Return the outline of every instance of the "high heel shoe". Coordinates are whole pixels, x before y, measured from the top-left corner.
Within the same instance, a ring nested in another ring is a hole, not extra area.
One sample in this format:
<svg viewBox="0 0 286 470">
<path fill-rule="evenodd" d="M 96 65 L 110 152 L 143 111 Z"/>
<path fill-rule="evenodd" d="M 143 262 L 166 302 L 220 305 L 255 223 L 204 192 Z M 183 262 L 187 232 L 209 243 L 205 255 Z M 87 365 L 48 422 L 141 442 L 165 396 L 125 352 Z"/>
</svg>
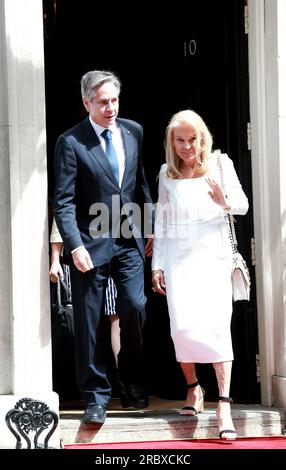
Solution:
<svg viewBox="0 0 286 470">
<path fill-rule="evenodd" d="M 237 436 L 237 434 L 234 428 L 230 412 L 229 411 L 228 423 L 227 428 L 221 429 L 222 418 L 218 415 L 223 413 L 218 411 L 220 410 L 217 410 L 217 414 L 219 431 L 219 438 L 229 441 L 236 440 Z M 232 398 L 229 397 L 219 396 L 219 401 L 224 402 L 231 403 L 233 402 Z M 231 428 L 232 425 L 232 430 Z"/>
<path fill-rule="evenodd" d="M 201 386 L 200 386 L 198 381 L 195 382 L 187 385 L 188 390 L 196 387 L 199 386 L 199 397 L 200 398 L 196 399 L 197 405 L 197 409 L 196 407 L 187 405 L 182 408 L 179 413 L 180 415 L 184 415 L 195 416 L 199 413 L 203 413 L 204 411 L 204 398 L 205 392 Z"/>
</svg>

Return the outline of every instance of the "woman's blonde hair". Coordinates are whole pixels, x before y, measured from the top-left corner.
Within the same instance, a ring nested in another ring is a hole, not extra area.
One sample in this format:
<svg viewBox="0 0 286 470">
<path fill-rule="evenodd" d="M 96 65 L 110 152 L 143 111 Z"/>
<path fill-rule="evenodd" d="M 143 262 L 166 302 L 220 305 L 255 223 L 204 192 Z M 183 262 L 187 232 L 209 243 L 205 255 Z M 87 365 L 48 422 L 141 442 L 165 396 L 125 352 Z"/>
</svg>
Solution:
<svg viewBox="0 0 286 470">
<path fill-rule="evenodd" d="M 208 160 L 211 152 L 213 140 L 211 135 L 204 121 L 198 114 L 191 110 L 183 110 L 173 115 L 166 129 L 165 152 L 168 169 L 167 173 L 170 178 L 179 178 L 181 175 L 179 168 L 180 160 L 174 149 L 173 140 L 174 129 L 185 124 L 192 126 L 195 130 L 196 134 L 196 159 L 198 163 L 197 175 L 203 174 L 207 171 L 208 165 Z"/>
</svg>

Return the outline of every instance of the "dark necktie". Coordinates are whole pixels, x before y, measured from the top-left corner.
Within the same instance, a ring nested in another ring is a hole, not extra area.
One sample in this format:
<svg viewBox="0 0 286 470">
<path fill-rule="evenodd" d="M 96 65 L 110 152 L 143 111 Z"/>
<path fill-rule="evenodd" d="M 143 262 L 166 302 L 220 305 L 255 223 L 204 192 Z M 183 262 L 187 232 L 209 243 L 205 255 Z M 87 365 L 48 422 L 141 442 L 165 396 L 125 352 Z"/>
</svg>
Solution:
<svg viewBox="0 0 286 470">
<path fill-rule="evenodd" d="M 109 129 L 105 129 L 101 134 L 105 141 L 106 145 L 106 154 L 108 158 L 117 181 L 119 184 L 119 167 L 118 160 L 114 146 L 112 142 L 112 134 L 110 130 Z"/>
</svg>

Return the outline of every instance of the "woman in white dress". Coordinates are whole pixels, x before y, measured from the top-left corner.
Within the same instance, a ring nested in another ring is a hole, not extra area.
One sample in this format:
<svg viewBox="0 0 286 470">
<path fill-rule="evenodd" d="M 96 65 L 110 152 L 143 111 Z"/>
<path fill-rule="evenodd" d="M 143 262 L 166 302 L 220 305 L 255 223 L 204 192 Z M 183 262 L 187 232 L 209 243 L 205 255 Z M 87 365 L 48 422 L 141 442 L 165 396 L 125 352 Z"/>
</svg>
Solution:
<svg viewBox="0 0 286 470">
<path fill-rule="evenodd" d="M 219 396 L 217 411 L 219 434 L 220 438 L 231 440 L 236 439 L 237 435 L 232 422 L 230 406 L 232 400 L 229 396 L 233 355 L 230 326 L 232 313 L 232 293 L 231 278 L 232 252 L 226 219 L 227 212 L 234 214 L 245 214 L 248 209 L 248 200 L 242 189 L 232 162 L 225 153 L 220 155 L 227 198 L 221 190 L 220 173 L 217 162 L 218 152 L 212 152 L 212 137 L 205 123 L 199 115 L 188 109 L 173 115 L 167 128 L 166 139 L 166 164 L 162 165 L 159 177 L 159 197 L 156 210 L 154 246 L 152 264 L 152 274 L 153 290 L 167 296 L 172 338 L 174 343 L 177 361 L 180 363 L 188 385 L 188 392 L 185 405 L 180 413 L 194 415 L 203 410 L 203 401 L 204 391 L 200 386 L 196 376 L 195 363 L 213 363 L 218 386 Z"/>
</svg>

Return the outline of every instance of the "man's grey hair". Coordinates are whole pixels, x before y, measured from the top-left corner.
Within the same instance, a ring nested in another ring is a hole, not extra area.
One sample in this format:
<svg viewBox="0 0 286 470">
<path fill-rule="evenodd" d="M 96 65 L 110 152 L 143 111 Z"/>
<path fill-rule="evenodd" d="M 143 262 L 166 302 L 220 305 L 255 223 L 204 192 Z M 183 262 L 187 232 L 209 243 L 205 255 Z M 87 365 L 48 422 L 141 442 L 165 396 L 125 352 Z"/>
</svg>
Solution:
<svg viewBox="0 0 286 470">
<path fill-rule="evenodd" d="M 91 101 L 95 97 L 96 93 L 96 89 L 103 84 L 107 82 L 112 82 L 118 90 L 118 94 L 120 93 L 121 83 L 119 79 L 113 72 L 97 70 L 93 70 L 88 72 L 82 76 L 81 81 L 81 90 L 82 98 L 84 97 Z"/>
</svg>

